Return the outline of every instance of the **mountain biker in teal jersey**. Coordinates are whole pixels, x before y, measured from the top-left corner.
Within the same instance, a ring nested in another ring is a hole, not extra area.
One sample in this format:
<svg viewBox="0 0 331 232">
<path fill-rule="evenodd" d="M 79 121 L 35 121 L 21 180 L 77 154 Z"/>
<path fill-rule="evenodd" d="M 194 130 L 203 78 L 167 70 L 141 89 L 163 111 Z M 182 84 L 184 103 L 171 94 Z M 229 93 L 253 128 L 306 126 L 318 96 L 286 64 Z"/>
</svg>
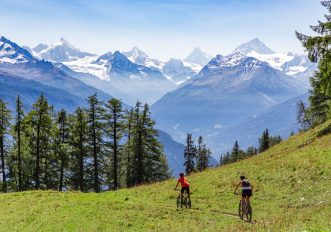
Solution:
<svg viewBox="0 0 331 232">
<path fill-rule="evenodd" d="M 240 181 L 236 187 L 234 193 L 235 195 L 237 190 L 241 185 L 242 189 L 242 201 L 246 200 L 247 203 L 249 203 L 250 198 L 252 195 L 253 186 L 251 184 L 245 177 L 246 176 L 240 176 Z"/>
</svg>

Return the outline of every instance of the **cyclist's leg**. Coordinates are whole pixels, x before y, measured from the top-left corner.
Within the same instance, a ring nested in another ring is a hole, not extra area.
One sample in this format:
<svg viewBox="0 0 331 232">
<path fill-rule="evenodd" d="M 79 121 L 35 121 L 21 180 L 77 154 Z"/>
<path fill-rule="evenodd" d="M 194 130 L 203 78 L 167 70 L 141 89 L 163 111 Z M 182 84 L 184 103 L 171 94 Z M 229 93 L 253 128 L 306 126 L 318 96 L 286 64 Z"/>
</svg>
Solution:
<svg viewBox="0 0 331 232">
<path fill-rule="evenodd" d="M 250 203 L 250 196 L 246 196 L 246 202 L 249 203 Z"/>
<path fill-rule="evenodd" d="M 183 201 L 184 188 L 181 188 L 180 197 L 182 199 L 180 199 L 182 203 Z"/>
<path fill-rule="evenodd" d="M 190 200 L 190 190 L 189 186 L 186 190 L 187 194 L 187 196 Z"/>
</svg>

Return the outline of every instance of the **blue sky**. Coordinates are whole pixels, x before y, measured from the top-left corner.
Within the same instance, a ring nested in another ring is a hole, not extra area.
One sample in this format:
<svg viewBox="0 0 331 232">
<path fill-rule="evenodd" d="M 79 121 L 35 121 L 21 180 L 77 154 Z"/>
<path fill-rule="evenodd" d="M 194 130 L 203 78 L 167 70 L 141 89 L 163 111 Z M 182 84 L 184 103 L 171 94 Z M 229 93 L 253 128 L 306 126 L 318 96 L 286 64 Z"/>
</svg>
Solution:
<svg viewBox="0 0 331 232">
<path fill-rule="evenodd" d="M 0 34 L 22 45 L 35 46 L 40 42 L 47 43 L 57 42 L 62 36 L 71 43 L 82 50 L 100 54 L 108 51 L 121 50 L 129 50 L 132 46 L 137 46 L 153 57 L 164 59 L 171 57 L 184 58 L 196 45 L 212 55 L 230 53 L 236 46 L 257 36 L 276 52 L 285 52 L 290 51 L 302 53 L 303 49 L 294 34 L 295 29 L 305 33 L 310 33 L 309 25 L 316 24 L 318 19 L 323 20 L 323 15 L 326 11 L 317 0 L 200 0 L 169 0 L 165 1 L 157 0 L 50 0 L 0 0 Z"/>
</svg>

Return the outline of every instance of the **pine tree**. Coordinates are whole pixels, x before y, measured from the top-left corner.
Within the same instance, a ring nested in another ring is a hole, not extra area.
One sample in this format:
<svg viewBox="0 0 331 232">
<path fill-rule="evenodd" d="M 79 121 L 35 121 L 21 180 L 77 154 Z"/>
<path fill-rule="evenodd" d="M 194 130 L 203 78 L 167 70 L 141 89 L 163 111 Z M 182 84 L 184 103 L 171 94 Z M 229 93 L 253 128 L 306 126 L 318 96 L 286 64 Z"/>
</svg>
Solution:
<svg viewBox="0 0 331 232">
<path fill-rule="evenodd" d="M 231 162 L 235 162 L 244 158 L 244 153 L 240 148 L 238 142 L 239 141 L 235 141 L 235 143 L 232 149 L 230 159 Z"/>
<path fill-rule="evenodd" d="M 22 105 L 23 105 L 21 100 L 20 99 L 20 95 L 18 95 L 16 101 L 16 122 L 14 128 L 14 135 L 13 137 L 17 144 L 17 160 L 18 180 L 18 191 L 22 191 L 23 190 L 22 185 L 22 155 L 21 151 L 22 145 L 21 141 L 22 139 L 22 126 L 24 115 L 24 113 Z"/>
<path fill-rule="evenodd" d="M 197 157 L 196 168 L 198 171 L 202 171 L 206 169 L 208 167 L 210 158 L 211 157 L 211 153 L 210 149 L 207 148 L 205 142 L 204 144 L 202 136 L 199 136 L 198 141 Z"/>
<path fill-rule="evenodd" d="M 194 145 L 192 138 L 192 134 L 187 134 L 186 145 L 184 152 L 184 157 L 185 163 L 184 161 L 185 171 L 187 175 L 195 171 L 195 160 L 197 156 L 197 150 L 195 146 Z"/>
<path fill-rule="evenodd" d="M 269 136 L 269 147 L 271 147 L 280 143 L 281 141 L 282 143 L 282 138 L 279 136 Z"/>
<path fill-rule="evenodd" d="M 318 70 L 311 79 L 311 87 L 309 101 L 315 124 L 318 124 L 322 122 L 331 117 L 331 47 L 330 49 L 331 39 L 330 35 L 331 29 L 331 15 L 325 15 L 326 19 L 326 22 L 319 21 L 317 26 L 311 26 L 311 29 L 319 35 L 317 36 L 309 36 L 296 32 L 296 35 L 308 52 L 308 56 L 311 61 L 318 63 Z M 322 1 L 321 4 L 328 9 L 329 13 L 331 13 L 331 1 Z"/>
<path fill-rule="evenodd" d="M 131 187 L 134 185 L 135 181 L 135 167 L 134 163 L 135 159 L 134 148 L 134 128 L 135 113 L 133 108 L 130 109 L 130 110 L 126 112 L 125 117 L 124 115 L 125 121 L 124 125 L 125 129 L 126 142 L 124 145 L 123 153 L 125 158 L 122 161 L 122 165 L 124 169 L 125 176 L 124 181 L 127 187 Z"/>
<path fill-rule="evenodd" d="M 259 139 L 259 152 L 263 152 L 267 150 L 267 148 L 268 150 L 270 146 L 269 145 L 269 133 L 267 128 L 265 131 L 264 130 L 262 135 Z"/>
<path fill-rule="evenodd" d="M 25 129 L 28 133 L 29 144 L 31 151 L 34 155 L 35 159 L 35 171 L 34 175 L 35 189 L 40 189 L 43 183 L 43 187 L 50 188 L 56 187 L 55 186 L 56 181 L 52 180 L 50 171 L 51 171 L 50 165 L 53 161 L 52 157 L 52 151 L 51 149 L 53 133 L 54 132 L 53 128 L 52 115 L 53 109 L 48 103 L 47 99 L 42 94 L 33 106 L 33 109 L 29 113 L 26 118 L 28 128 Z M 43 182 L 41 180 L 43 174 Z"/>
<path fill-rule="evenodd" d="M 82 108 L 78 107 L 70 118 L 69 137 L 69 141 L 71 148 L 70 163 L 69 168 L 71 175 L 70 179 L 73 189 L 78 190 L 78 189 L 83 192 L 85 191 L 85 186 L 86 186 L 85 182 L 84 173 L 86 173 L 85 166 L 85 160 L 87 156 L 88 150 L 87 148 L 88 138 L 87 115 Z"/>
<path fill-rule="evenodd" d="M 6 137 L 8 136 L 9 132 L 10 123 L 11 117 L 11 113 L 7 107 L 7 103 L 5 103 L 1 98 L 0 100 L 0 154 L 1 162 L 2 182 L 2 190 L 3 192 L 7 192 L 7 180 L 6 169 L 6 165 L 5 161 L 7 152 L 5 147 L 6 143 Z"/>
<path fill-rule="evenodd" d="M 102 149 L 103 145 L 103 128 L 104 124 L 102 123 L 104 110 L 102 107 L 102 103 L 97 98 L 97 92 L 93 95 L 88 97 L 87 102 L 88 100 L 89 107 L 87 111 L 88 113 L 89 142 L 91 147 L 92 147 L 93 171 L 93 188 L 95 192 L 100 192 L 101 169 L 102 169 L 101 165 L 101 161 L 103 158 L 103 153 Z"/>
<path fill-rule="evenodd" d="M 223 165 L 229 163 L 230 163 L 230 153 L 228 152 L 222 155 L 221 156 L 221 160 L 220 164 Z"/>
<path fill-rule="evenodd" d="M 251 146 L 249 146 L 246 151 L 246 156 L 249 157 L 256 155 L 257 155 L 257 149 L 255 147 Z"/>
<path fill-rule="evenodd" d="M 109 141 L 108 145 L 109 149 L 108 150 L 113 154 L 111 155 L 112 161 L 112 174 L 113 184 L 112 186 L 113 190 L 117 190 L 119 186 L 119 176 L 118 178 L 119 170 L 119 157 L 122 146 L 120 143 L 123 136 L 123 132 L 124 128 L 122 104 L 121 101 L 113 98 L 105 104 L 106 108 L 105 118 L 107 122 L 107 127 L 106 125 L 107 131 L 106 136 L 108 137 Z"/>
<path fill-rule="evenodd" d="M 313 123 L 314 125 L 313 118 L 311 117 L 311 113 L 309 108 L 308 110 L 303 101 L 298 101 L 297 104 L 297 122 L 300 124 L 301 130 L 306 130 L 312 128 L 313 128 Z"/>
<path fill-rule="evenodd" d="M 67 113 L 63 108 L 58 114 L 57 119 L 56 121 L 58 126 L 57 131 L 57 144 L 56 142 L 58 156 L 60 161 L 60 166 L 59 187 L 59 191 L 62 191 L 64 186 L 64 172 L 66 167 L 67 169 L 67 165 L 69 157 L 69 149 L 68 145 L 69 133 L 69 126 Z"/>
<path fill-rule="evenodd" d="M 154 128 L 155 122 L 151 119 L 151 115 L 148 104 L 146 103 L 143 108 L 142 114 L 143 130 L 143 134 L 142 132 L 143 138 L 143 152 L 144 156 L 143 158 L 144 174 L 143 178 L 145 182 L 152 182 L 164 180 L 168 179 L 170 177 L 168 169 L 168 163 L 165 155 L 163 151 L 163 146 L 158 140 L 158 135 L 159 137 L 158 131 Z"/>
</svg>

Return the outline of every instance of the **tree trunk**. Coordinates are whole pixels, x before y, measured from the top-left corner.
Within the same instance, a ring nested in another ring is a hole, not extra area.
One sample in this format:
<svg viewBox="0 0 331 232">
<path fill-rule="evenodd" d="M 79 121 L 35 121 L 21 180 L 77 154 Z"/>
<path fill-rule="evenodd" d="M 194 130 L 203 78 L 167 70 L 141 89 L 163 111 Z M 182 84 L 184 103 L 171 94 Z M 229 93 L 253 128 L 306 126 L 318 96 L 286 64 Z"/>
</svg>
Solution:
<svg viewBox="0 0 331 232">
<path fill-rule="evenodd" d="M 117 172 L 118 174 L 117 154 L 117 114 L 116 109 L 114 109 L 113 122 L 113 126 L 114 144 L 114 163 L 113 169 L 114 181 L 114 190 L 117 190 L 118 186 L 118 179 Z"/>
</svg>

